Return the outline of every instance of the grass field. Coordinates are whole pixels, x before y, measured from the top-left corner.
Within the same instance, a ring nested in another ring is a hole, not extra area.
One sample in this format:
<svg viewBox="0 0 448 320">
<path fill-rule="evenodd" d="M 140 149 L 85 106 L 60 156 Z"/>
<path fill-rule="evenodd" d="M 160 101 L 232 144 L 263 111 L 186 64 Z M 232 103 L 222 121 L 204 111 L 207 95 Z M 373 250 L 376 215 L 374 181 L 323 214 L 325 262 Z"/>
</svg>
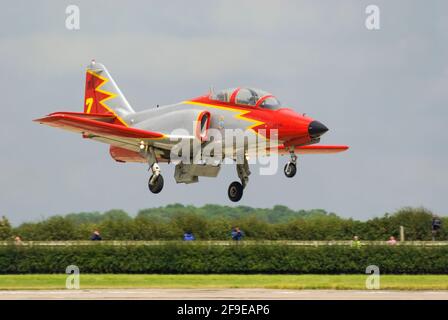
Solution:
<svg viewBox="0 0 448 320">
<path fill-rule="evenodd" d="M 80 283 L 81 289 L 107 288 L 258 288 L 281 289 L 356 289 L 360 290 L 365 289 L 365 283 L 367 275 L 157 275 L 153 274 L 149 275 L 107 274 L 85 274 L 80 276 Z M 381 289 L 394 290 L 448 290 L 448 275 L 381 275 Z M 66 275 L 62 274 L 34 275 L 0 275 L 0 290 L 39 289 L 65 289 Z"/>
</svg>

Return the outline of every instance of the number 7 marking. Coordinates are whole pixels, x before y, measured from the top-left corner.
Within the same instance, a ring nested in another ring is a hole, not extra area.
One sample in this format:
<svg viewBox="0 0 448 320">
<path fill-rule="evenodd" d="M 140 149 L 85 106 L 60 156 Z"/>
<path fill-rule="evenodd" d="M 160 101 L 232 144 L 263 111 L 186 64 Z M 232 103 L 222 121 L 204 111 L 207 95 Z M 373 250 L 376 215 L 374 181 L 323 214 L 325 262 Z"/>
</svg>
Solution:
<svg viewBox="0 0 448 320">
<path fill-rule="evenodd" d="M 86 113 L 90 113 L 92 105 L 93 105 L 93 98 L 89 98 L 87 99 L 86 99 L 85 103 L 87 107 Z"/>
</svg>

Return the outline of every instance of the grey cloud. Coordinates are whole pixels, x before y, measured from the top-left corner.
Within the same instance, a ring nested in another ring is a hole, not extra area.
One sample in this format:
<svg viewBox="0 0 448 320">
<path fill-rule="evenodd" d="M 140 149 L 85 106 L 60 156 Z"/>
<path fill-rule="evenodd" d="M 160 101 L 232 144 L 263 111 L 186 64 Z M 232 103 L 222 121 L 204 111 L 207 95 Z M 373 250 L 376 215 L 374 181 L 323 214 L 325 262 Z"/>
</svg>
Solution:
<svg viewBox="0 0 448 320">
<path fill-rule="evenodd" d="M 0 57 L 3 123 L 0 127 L 1 141 L 0 214 L 5 214 L 16 223 L 45 216 L 83 210 L 105 210 L 116 207 L 135 212 L 139 209 L 174 202 L 189 204 L 228 203 L 226 192 L 228 183 L 236 179 L 235 168 L 226 165 L 218 179 L 204 179 L 197 185 L 176 185 L 172 177 L 173 167 L 163 166 L 166 183 L 164 191 L 158 196 L 150 195 L 146 188 L 146 166 L 117 164 L 109 157 L 107 147 L 76 136 L 32 123 L 32 119 L 57 110 L 81 111 L 85 66 L 92 57 L 106 64 L 129 101 L 138 110 L 158 104 L 173 103 L 205 93 L 211 84 L 217 88 L 238 85 L 253 85 L 273 92 L 285 103 L 322 121 L 331 128 L 321 143 L 349 144 L 352 148 L 347 153 L 328 156 L 305 156 L 300 159 L 299 176 L 293 180 L 285 179 L 281 171 L 277 176 L 258 176 L 254 173 L 241 204 L 264 207 L 280 203 L 295 208 L 321 208 L 362 219 L 390 211 L 405 205 L 424 205 L 442 214 L 446 213 L 445 192 L 448 179 L 446 137 L 448 70 L 446 59 L 448 48 L 448 24 L 444 14 L 448 8 L 445 1 L 375 1 L 381 9 L 382 30 L 368 32 L 364 27 L 366 1 L 345 0 L 337 3 L 318 1 L 220 1 L 174 2 L 62 1 L 17 2 L 4 4 L 0 19 Z M 73 2 L 81 8 L 81 30 L 71 32 L 64 29 L 65 7 Z"/>
</svg>

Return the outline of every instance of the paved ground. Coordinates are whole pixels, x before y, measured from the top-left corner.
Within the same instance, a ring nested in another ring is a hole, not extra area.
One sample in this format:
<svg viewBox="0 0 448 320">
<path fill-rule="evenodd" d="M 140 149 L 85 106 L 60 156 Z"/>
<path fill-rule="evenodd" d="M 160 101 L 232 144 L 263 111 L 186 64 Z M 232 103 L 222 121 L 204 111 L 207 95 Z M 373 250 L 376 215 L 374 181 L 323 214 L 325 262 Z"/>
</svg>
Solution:
<svg viewBox="0 0 448 320">
<path fill-rule="evenodd" d="M 427 299 L 444 300 L 448 300 L 448 291 L 367 291 L 345 290 L 284 290 L 262 289 L 93 289 L 91 290 L 6 290 L 0 291 L 0 300 L 21 299 L 126 299 L 136 300 L 138 299 L 149 300 L 154 299 L 165 300 L 190 299 L 195 300 L 218 299 L 269 299 L 292 300 L 320 300 L 324 299 L 339 300 L 376 300 L 380 299 L 407 300 L 423 300 Z"/>
</svg>

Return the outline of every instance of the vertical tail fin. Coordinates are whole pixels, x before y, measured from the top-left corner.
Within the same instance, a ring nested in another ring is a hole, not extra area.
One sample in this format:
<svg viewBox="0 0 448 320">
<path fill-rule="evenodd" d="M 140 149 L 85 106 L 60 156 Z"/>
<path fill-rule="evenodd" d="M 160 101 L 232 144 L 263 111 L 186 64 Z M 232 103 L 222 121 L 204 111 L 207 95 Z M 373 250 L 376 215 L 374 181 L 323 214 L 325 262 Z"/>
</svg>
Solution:
<svg viewBox="0 0 448 320">
<path fill-rule="evenodd" d="M 86 74 L 85 99 L 84 102 L 84 113 L 113 114 L 117 117 L 119 123 L 127 126 L 127 123 L 122 119 L 126 116 L 135 112 L 130 105 L 103 64 L 93 62 L 87 67 Z"/>
</svg>

